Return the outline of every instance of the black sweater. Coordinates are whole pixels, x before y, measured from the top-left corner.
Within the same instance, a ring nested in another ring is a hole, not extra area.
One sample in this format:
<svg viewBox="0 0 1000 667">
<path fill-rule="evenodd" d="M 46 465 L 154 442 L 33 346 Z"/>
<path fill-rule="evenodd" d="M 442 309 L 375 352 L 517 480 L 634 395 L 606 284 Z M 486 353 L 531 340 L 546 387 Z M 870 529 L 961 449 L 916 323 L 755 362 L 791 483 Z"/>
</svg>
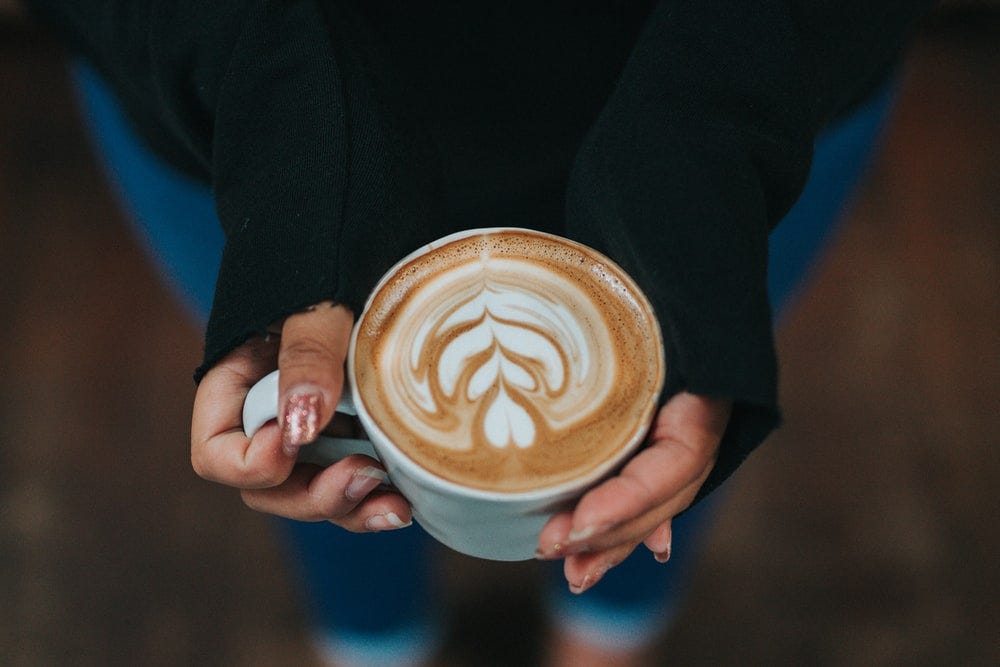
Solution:
<svg viewBox="0 0 1000 667">
<path fill-rule="evenodd" d="M 29 0 L 33 12 L 96 66 L 113 86 L 143 138 L 174 166 L 211 183 L 227 240 L 206 337 L 205 355 L 196 379 L 236 346 L 282 316 L 328 298 L 346 304 L 358 313 L 377 278 L 396 260 L 435 237 L 470 226 L 526 226 L 560 233 L 602 250 L 623 266 L 649 295 L 666 336 L 668 375 L 664 399 L 679 390 L 734 399 L 734 413 L 705 493 L 725 479 L 777 423 L 777 370 L 766 290 L 767 234 L 795 201 L 807 176 L 813 140 L 825 123 L 863 95 L 892 66 L 915 18 L 933 2 L 868 0 L 603 2 L 421 3 L 402 0 Z"/>
</svg>

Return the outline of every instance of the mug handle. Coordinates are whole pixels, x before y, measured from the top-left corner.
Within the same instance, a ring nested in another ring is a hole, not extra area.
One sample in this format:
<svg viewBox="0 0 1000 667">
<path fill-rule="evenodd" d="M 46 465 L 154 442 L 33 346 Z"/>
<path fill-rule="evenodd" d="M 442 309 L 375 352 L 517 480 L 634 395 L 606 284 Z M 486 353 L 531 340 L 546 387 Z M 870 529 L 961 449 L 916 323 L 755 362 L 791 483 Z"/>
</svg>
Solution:
<svg viewBox="0 0 1000 667">
<path fill-rule="evenodd" d="M 278 385 L 279 371 L 275 370 L 257 382 L 250 390 L 245 400 L 243 410 L 243 427 L 247 436 L 251 437 L 267 422 L 277 418 L 278 400 Z M 313 443 L 300 448 L 298 461 L 327 466 L 350 455 L 359 453 L 379 459 L 370 441 L 366 439 L 336 438 L 321 436 Z M 348 385 L 345 380 L 341 398 L 335 411 L 353 416 L 357 414 Z"/>
</svg>

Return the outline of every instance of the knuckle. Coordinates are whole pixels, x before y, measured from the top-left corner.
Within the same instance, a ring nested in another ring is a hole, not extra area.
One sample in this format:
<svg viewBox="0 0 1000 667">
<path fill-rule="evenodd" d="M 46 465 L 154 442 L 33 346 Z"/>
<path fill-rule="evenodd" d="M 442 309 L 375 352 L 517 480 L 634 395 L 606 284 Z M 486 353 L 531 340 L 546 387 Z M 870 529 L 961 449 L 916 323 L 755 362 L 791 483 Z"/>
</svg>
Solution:
<svg viewBox="0 0 1000 667">
<path fill-rule="evenodd" d="M 202 457 L 195 453 L 192 453 L 191 462 L 192 467 L 197 476 L 203 479 L 209 480 L 209 474 L 208 469 L 205 464 Z"/>
<path fill-rule="evenodd" d="M 333 351 L 326 342 L 310 338 L 300 338 L 293 341 L 288 341 L 283 345 L 279 354 L 279 365 L 282 369 L 286 369 L 290 366 L 304 366 L 329 363 L 334 357 Z"/>
<path fill-rule="evenodd" d="M 211 464 L 210 458 L 207 453 L 207 448 L 203 443 L 193 442 L 191 450 L 191 457 L 190 459 L 192 468 L 197 475 L 203 479 L 210 481 L 216 481 Z"/>
<path fill-rule="evenodd" d="M 242 489 L 264 489 L 278 486 L 284 482 L 287 476 L 282 468 L 269 465 L 269 461 L 262 460 L 258 457 L 245 455 L 232 461 L 227 467 L 223 478 L 216 477 L 215 481 L 220 481 L 229 485 L 238 487 Z"/>
<path fill-rule="evenodd" d="M 323 520 L 335 522 L 342 522 L 346 514 L 345 509 L 342 502 L 331 494 L 326 494 L 319 496 L 314 496 L 310 505 L 310 514 L 314 517 L 310 520 L 318 521 Z"/>
<path fill-rule="evenodd" d="M 258 463 L 259 464 L 248 464 L 240 470 L 240 485 L 249 488 L 270 488 L 280 485 L 284 480 L 284 476 L 279 471 L 268 468 Z"/>
</svg>

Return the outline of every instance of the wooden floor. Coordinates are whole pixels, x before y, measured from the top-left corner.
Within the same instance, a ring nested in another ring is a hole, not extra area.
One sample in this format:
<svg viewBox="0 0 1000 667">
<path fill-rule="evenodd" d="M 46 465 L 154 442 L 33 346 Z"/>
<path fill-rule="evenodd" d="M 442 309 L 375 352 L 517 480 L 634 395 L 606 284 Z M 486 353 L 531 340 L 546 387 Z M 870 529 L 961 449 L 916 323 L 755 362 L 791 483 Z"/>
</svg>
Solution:
<svg viewBox="0 0 1000 667">
<path fill-rule="evenodd" d="M 650 660 L 653 665 L 1000 665 L 1000 436 L 1000 31 L 996 10 L 978 14 L 941 15 L 926 28 L 909 55 L 886 146 L 811 288 L 780 332 L 786 424 L 737 474 L 700 562 L 687 606 Z M 57 48 L 36 33 L 0 25 L 0 312 L 4 313 L 0 366 L 0 665 L 311 665 L 302 617 L 266 519 L 243 508 L 234 492 L 200 481 L 188 468 L 187 431 L 200 338 L 137 249 L 87 147 Z M 531 665 L 544 627 L 530 586 L 509 584 L 534 575 L 533 564 L 498 566 L 456 558 L 446 591 L 456 609 L 441 665 Z"/>
</svg>

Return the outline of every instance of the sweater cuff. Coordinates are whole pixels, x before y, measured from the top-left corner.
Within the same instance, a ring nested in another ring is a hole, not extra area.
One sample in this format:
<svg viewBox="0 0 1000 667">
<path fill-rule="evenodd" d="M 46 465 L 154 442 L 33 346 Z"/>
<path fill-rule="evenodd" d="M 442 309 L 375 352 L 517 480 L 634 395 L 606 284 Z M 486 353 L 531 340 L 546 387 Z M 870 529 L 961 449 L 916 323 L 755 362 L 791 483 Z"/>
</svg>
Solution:
<svg viewBox="0 0 1000 667">
<path fill-rule="evenodd" d="M 401 86 L 388 75 L 377 77 L 370 72 L 388 72 L 363 22 L 344 8 L 329 6 L 322 11 L 311 2 L 271 8 L 262 19 L 249 22 L 220 91 L 213 145 L 214 188 L 219 216 L 227 238 L 208 327 L 203 365 L 195 373 L 196 382 L 232 349 L 284 316 L 329 299 L 360 313 L 371 289 L 384 272 L 407 253 L 450 231 L 438 209 L 442 200 L 439 165 L 424 132 L 398 113 Z"/>
</svg>

